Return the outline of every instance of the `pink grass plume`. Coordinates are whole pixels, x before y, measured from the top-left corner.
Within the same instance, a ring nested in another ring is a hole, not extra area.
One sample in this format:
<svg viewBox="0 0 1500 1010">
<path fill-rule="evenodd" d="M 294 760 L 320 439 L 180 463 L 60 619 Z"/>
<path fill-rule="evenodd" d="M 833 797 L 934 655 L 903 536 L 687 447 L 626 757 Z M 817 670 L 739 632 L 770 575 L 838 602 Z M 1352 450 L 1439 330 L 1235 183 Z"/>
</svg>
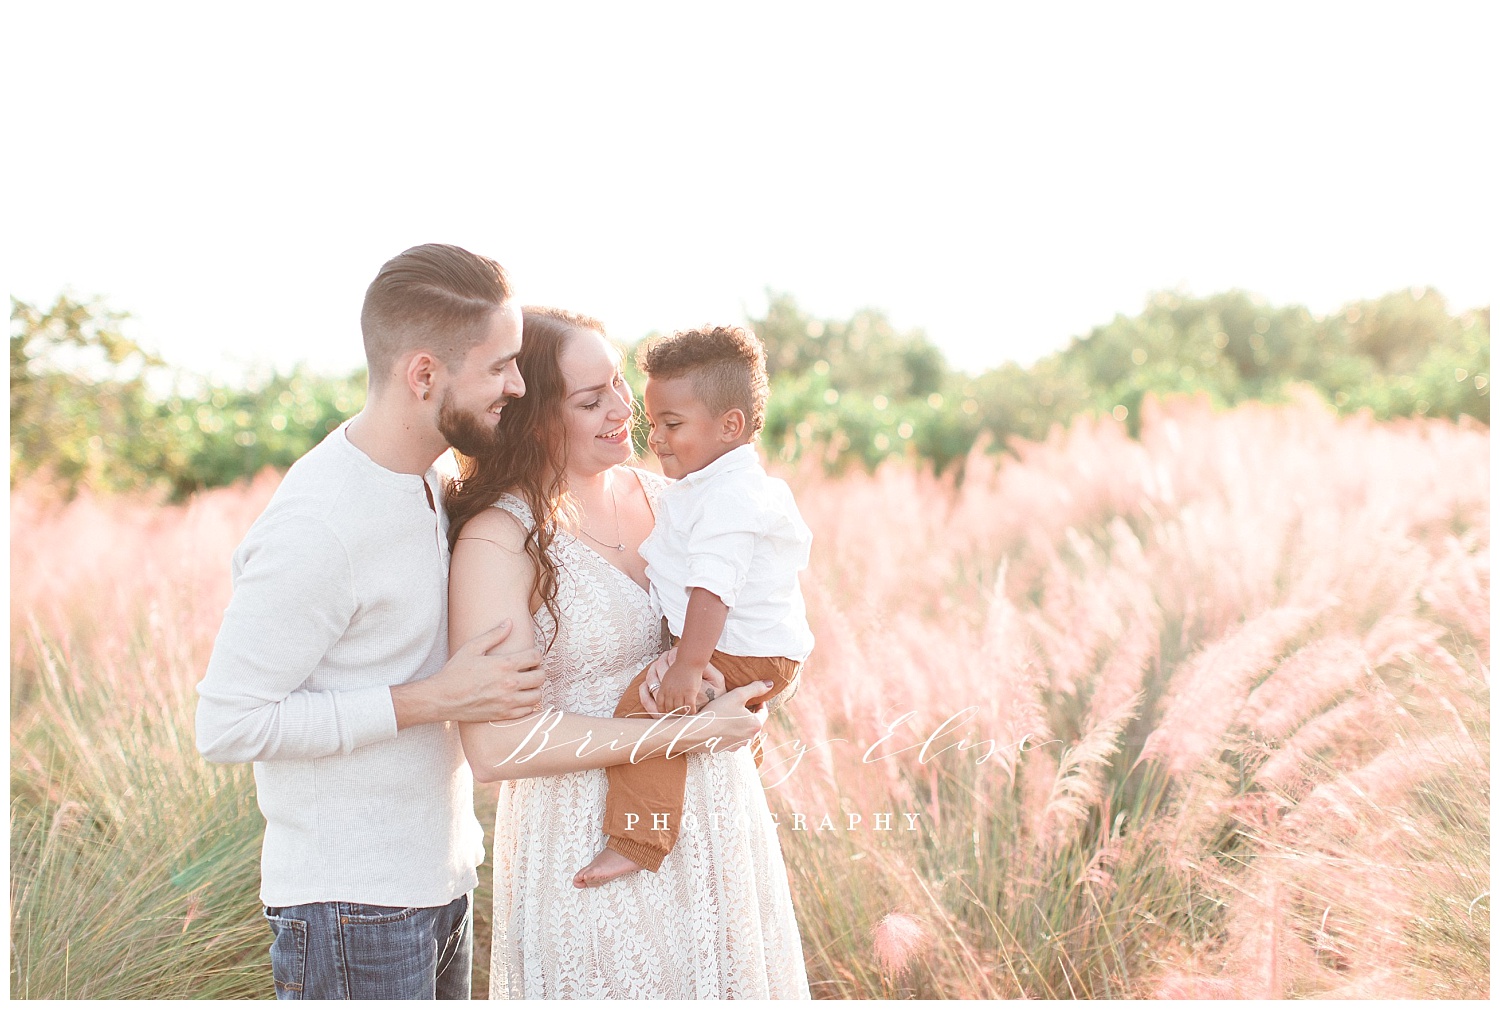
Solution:
<svg viewBox="0 0 1500 1010">
<path fill-rule="evenodd" d="M 929 945 L 931 938 L 927 929 L 917 918 L 903 913 L 889 913 L 880 920 L 873 930 L 873 946 L 876 958 L 882 972 L 893 977 L 901 977 L 910 971 L 911 960 Z"/>
</svg>

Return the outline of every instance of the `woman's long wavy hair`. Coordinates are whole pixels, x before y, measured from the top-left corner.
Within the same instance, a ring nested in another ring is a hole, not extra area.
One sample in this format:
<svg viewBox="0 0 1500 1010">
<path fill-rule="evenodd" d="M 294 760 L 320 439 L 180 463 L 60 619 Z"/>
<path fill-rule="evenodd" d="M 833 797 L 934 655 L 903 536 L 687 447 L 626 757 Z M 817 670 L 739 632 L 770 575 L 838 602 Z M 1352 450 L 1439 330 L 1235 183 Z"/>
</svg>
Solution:
<svg viewBox="0 0 1500 1010">
<path fill-rule="evenodd" d="M 548 555 L 560 521 L 577 521 L 576 506 L 566 488 L 567 445 L 563 409 L 567 386 L 558 361 L 567 337 L 576 332 L 594 332 L 604 337 L 604 327 L 598 320 L 560 308 L 523 307 L 523 340 L 517 364 L 526 388 L 525 394 L 506 405 L 497 424 L 497 451 L 475 458 L 456 453 L 461 475 L 444 500 L 450 521 L 450 546 L 456 543 L 464 525 L 508 492 L 522 499 L 534 518 L 524 546 L 537 574 L 531 590 L 540 597 L 556 626 L 560 623 L 556 599 L 558 587 L 557 567 Z"/>
</svg>

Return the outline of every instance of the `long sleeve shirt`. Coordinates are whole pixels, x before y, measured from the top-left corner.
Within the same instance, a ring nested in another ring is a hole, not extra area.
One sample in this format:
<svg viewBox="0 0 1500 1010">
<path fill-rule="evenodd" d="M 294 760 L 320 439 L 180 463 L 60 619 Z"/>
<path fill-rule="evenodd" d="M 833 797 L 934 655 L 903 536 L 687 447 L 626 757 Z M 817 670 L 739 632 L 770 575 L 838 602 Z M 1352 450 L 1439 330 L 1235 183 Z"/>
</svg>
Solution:
<svg viewBox="0 0 1500 1010">
<path fill-rule="evenodd" d="M 196 727 L 199 750 L 211 762 L 254 762 L 258 802 L 267 822 L 262 855 L 262 901 L 272 907 L 337 900 L 406 907 L 443 905 L 476 886 L 483 834 L 473 813 L 472 781 L 455 725 L 425 724 L 397 731 L 390 687 L 433 675 L 446 661 L 448 551 L 439 477 L 396 473 L 379 466 L 347 439 L 346 423 L 295 464 L 232 558 L 233 593 L 199 691 Z"/>
</svg>

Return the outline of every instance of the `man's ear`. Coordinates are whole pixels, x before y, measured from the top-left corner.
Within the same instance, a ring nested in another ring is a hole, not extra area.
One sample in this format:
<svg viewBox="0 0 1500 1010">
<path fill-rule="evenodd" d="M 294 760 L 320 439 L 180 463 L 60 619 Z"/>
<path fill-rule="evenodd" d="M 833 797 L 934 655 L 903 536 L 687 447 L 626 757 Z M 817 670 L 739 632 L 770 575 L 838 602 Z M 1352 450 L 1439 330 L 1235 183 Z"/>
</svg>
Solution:
<svg viewBox="0 0 1500 1010">
<path fill-rule="evenodd" d="M 747 422 L 744 412 L 739 408 L 732 408 L 721 415 L 719 437 L 720 441 L 726 443 L 738 441 L 742 438 L 747 428 Z"/>
<path fill-rule="evenodd" d="M 429 351 L 418 351 L 407 360 L 405 370 L 406 385 L 417 398 L 423 400 L 429 399 L 439 373 L 441 365 Z"/>
</svg>

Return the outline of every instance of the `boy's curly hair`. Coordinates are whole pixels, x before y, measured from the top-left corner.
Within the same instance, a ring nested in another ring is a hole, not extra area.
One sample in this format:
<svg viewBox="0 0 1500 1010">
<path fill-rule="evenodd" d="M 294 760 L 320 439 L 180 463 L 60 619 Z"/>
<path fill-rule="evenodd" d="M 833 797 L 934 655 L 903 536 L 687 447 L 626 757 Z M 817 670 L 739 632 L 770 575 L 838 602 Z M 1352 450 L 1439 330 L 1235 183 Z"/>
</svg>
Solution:
<svg viewBox="0 0 1500 1010">
<path fill-rule="evenodd" d="M 753 439 L 763 427 L 769 384 L 763 345 L 753 332 L 738 326 L 718 326 L 680 331 L 648 341 L 637 354 L 637 364 L 647 376 L 664 380 L 690 375 L 695 393 L 716 416 L 736 407 L 744 411 L 749 436 Z"/>
</svg>

